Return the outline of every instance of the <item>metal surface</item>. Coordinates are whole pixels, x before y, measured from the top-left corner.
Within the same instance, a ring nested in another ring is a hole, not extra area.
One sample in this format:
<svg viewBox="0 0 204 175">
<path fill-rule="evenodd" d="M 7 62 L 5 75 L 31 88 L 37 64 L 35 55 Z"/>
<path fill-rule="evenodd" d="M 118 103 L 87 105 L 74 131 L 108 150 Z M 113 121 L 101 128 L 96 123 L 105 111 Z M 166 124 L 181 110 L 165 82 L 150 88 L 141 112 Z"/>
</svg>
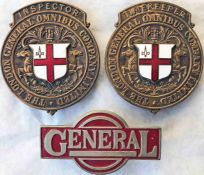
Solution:
<svg viewBox="0 0 204 175">
<path fill-rule="evenodd" d="M 175 105 L 188 97 L 198 84 L 201 76 L 203 65 L 203 55 L 201 45 L 198 38 L 193 30 L 194 24 L 191 23 L 191 14 L 184 9 L 176 5 L 169 3 L 156 1 L 154 2 L 147 2 L 135 5 L 123 11 L 119 15 L 119 21 L 116 25 L 117 28 L 110 40 L 107 48 L 106 57 L 106 70 L 110 80 L 120 96 L 129 102 L 143 108 L 149 109 L 153 112 L 157 112 L 161 109 Z"/>
<path fill-rule="evenodd" d="M 58 2 L 48 2 L 44 1 L 27 6 L 14 13 L 14 21 L 11 25 L 12 29 L 9 34 L 4 43 L 1 56 L 3 75 L 9 87 L 17 97 L 27 104 L 35 108 L 46 110 L 52 115 L 58 110 L 72 105 L 82 99 L 90 90 L 96 80 L 99 70 L 99 65 L 100 61 L 98 48 L 94 38 L 88 28 L 90 25 L 86 20 L 87 17 L 85 12 L 71 5 Z"/>
<path fill-rule="evenodd" d="M 161 149 L 161 129 L 155 128 L 129 128 L 125 122 L 115 114 L 103 111 L 99 111 L 88 114 L 77 123 L 75 127 L 63 126 L 41 126 L 41 157 L 47 159 L 74 159 L 79 166 L 90 173 L 97 174 L 104 174 L 113 172 L 122 167 L 129 159 L 152 160 L 156 160 L 160 159 Z"/>
</svg>

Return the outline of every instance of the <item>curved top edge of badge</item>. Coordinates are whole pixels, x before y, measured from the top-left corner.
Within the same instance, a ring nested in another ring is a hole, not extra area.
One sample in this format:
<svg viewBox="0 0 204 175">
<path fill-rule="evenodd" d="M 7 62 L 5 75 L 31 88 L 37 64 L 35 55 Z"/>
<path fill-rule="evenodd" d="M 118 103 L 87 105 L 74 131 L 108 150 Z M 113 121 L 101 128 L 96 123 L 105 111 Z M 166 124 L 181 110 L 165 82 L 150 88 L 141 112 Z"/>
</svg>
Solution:
<svg viewBox="0 0 204 175">
<path fill-rule="evenodd" d="M 63 8 L 64 7 L 76 10 L 78 10 L 76 11 L 73 16 L 72 12 L 68 13 L 64 12 L 69 16 L 75 17 L 78 22 L 82 24 L 81 25 L 89 31 L 90 31 L 90 36 L 92 36 L 94 41 L 94 44 L 96 44 L 97 54 L 99 51 L 98 45 L 94 37 L 89 28 L 90 27 L 90 23 L 87 20 L 87 13 L 79 8 L 70 4 L 70 3 L 63 2 L 57 1 L 36 1 L 38 2 L 29 3 L 29 4 L 22 7 L 18 10 L 13 13 L 13 18 L 11 24 L 10 22 L 11 31 L 9 31 L 3 43 L 7 40 L 11 32 L 15 27 L 29 16 L 33 14 L 34 13 L 43 11 L 42 10 L 42 8 L 45 8 L 46 4 L 50 5 L 57 4 L 63 5 L 59 7 Z M 24 100 L 20 99 L 20 100 L 29 106 L 40 110 L 46 110 L 50 115 L 54 115 L 57 111 L 69 107 L 78 102 L 86 96 L 90 91 L 92 86 L 91 86 L 85 95 L 69 105 L 57 108 L 55 108 L 47 109 L 34 106 L 27 103 Z M 41 5 L 40 10 L 39 7 L 35 7 L 36 9 L 32 13 L 26 14 L 21 15 L 20 11 L 21 12 L 27 8 L 33 8 L 31 7 L 36 5 L 37 6 Z M 97 80 L 100 67 L 98 66 L 95 78 L 94 77 L 94 82 Z M 64 11 L 59 9 L 52 10 L 52 7 L 51 9 L 47 11 L 53 12 L 58 11 L 62 12 Z M 4 47 L 2 47 L 1 52 L 1 62 L 2 64 L 3 51 Z M 98 61 L 99 66 L 100 64 L 100 53 L 97 57 Z M 3 68 L 2 70 L 3 76 L 5 80 L 5 77 L 3 72 Z M 18 97 L 15 93 L 13 94 L 17 97 Z M 7 85 L 9 84 L 6 81 Z"/>
<path fill-rule="evenodd" d="M 113 116 L 119 120 L 123 122 L 123 123 L 126 127 L 130 127 L 129 126 L 125 119 L 123 118 L 119 115 L 114 112 L 106 110 L 93 110 L 93 111 L 85 113 L 85 114 L 80 117 L 79 118 L 78 122 L 76 122 L 74 126 L 75 126 L 79 125 L 81 121 L 89 116 L 96 116 L 100 114 L 107 114 L 111 116 Z"/>
<path fill-rule="evenodd" d="M 126 21 L 125 19 L 127 16 L 126 15 L 128 11 L 135 7 L 137 7 L 141 6 L 145 4 L 161 3 L 169 5 L 173 7 L 177 7 L 183 10 L 186 14 L 185 16 L 186 16 L 185 22 L 186 20 L 187 22 L 191 27 L 192 29 L 195 26 L 194 23 L 191 22 L 191 15 L 192 17 L 191 13 L 182 7 L 177 5 L 176 4 L 162 1 L 147 1 L 149 2 L 144 2 L 138 3 L 134 5 L 130 6 L 129 7 L 125 9 L 120 12 L 119 11 L 118 18 L 118 22 L 114 25 L 117 27 L 121 25 L 124 21 Z M 133 16 L 138 15 L 138 13 L 134 13 L 136 14 L 130 15 L 127 17 Z M 152 10 L 147 10 L 150 11 Z"/>
<path fill-rule="evenodd" d="M 75 16 L 78 20 L 82 22 L 87 28 L 91 25 L 89 24 L 91 23 L 87 22 L 87 13 L 81 9 L 75 6 L 68 3 L 57 1 L 38 1 L 36 2 L 27 4 L 29 5 L 24 6 L 18 10 L 13 13 L 13 21 L 12 25 L 11 23 L 12 27 L 19 23 L 21 21 L 25 19 L 24 17 L 19 20 L 18 20 L 17 16 L 19 12 L 20 12 L 24 9 L 38 4 L 40 3 L 45 4 L 51 3 L 56 4 L 54 3 L 59 3 L 63 5 L 68 5 L 73 8 L 78 10 L 81 14 L 81 18 L 80 16 Z"/>
<path fill-rule="evenodd" d="M 122 25 L 126 23 L 129 19 L 133 18 L 141 14 L 143 14 L 153 12 L 162 12 L 158 6 L 158 9 L 157 10 L 153 9 L 148 9 L 144 10 L 141 12 L 131 11 L 133 12 L 128 14 L 132 8 L 133 9 L 142 6 L 149 4 L 153 5 L 158 4 L 163 4 L 163 6 L 167 6 L 170 8 L 174 11 L 174 7 L 175 8 L 184 12 L 183 16 L 181 16 L 174 14 L 175 16 L 179 18 L 186 23 L 193 32 L 194 35 L 197 39 L 198 44 L 201 49 L 200 51 L 201 53 L 201 64 L 200 73 L 194 88 L 196 88 L 201 79 L 202 74 L 203 70 L 203 53 L 202 46 L 197 34 L 193 29 L 195 26 L 195 24 L 191 22 L 192 15 L 191 13 L 182 7 L 177 5 L 176 4 L 162 1 L 146 1 L 148 2 L 143 2 L 134 4 L 126 8 L 118 13 L 118 20 L 115 25 L 116 29 L 113 33 L 112 32 L 111 39 L 116 34 L 117 30 L 119 30 Z M 159 107 L 147 107 L 137 104 L 137 105 L 126 98 L 124 98 L 126 101 L 136 106 L 140 107 L 144 109 L 148 109 L 155 114 L 162 109 L 164 109 L 175 105 L 176 104 L 166 106 L 166 107 L 161 108 Z M 109 40 L 106 50 L 106 72 L 110 81 L 113 83 L 110 77 L 107 66 L 107 61 L 108 49 L 110 46 L 111 40 Z M 185 100 L 186 98 L 192 94 L 193 90 L 191 90 L 188 95 L 187 97 L 185 97 L 181 100 L 176 103 L 177 104 Z M 116 92 L 121 96 L 122 96 L 118 91 Z M 163 7 L 165 12 L 166 8 Z M 168 12 L 171 13 L 171 12 L 172 11 Z"/>
</svg>

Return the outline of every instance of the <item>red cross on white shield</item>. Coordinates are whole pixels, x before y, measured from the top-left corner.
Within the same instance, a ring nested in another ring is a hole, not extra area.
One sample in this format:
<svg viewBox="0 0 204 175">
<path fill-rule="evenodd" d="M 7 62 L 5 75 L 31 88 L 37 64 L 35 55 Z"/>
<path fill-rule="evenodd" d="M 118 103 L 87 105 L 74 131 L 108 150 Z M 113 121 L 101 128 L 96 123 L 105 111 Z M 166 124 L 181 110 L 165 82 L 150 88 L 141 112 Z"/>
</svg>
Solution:
<svg viewBox="0 0 204 175">
<path fill-rule="evenodd" d="M 175 45 L 176 44 L 137 44 L 135 45 L 138 49 L 138 53 L 139 71 L 140 75 L 155 82 L 162 79 L 167 77 L 171 74 L 172 68 L 172 50 Z"/>
<path fill-rule="evenodd" d="M 67 70 L 67 49 L 70 44 L 68 43 L 64 43 L 62 44 L 30 44 L 31 49 L 32 47 L 33 53 L 33 67 L 35 76 L 41 79 L 43 79 L 51 83 L 52 83 L 57 79 L 58 79 L 62 77 L 66 74 Z"/>
</svg>

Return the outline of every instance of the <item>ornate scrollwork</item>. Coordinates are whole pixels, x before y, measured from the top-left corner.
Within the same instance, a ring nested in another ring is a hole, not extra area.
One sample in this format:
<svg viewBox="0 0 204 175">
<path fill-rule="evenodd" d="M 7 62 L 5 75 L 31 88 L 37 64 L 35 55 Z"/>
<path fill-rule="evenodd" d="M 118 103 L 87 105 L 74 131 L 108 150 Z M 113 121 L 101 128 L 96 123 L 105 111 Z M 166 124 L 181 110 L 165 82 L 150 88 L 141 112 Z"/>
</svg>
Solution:
<svg viewBox="0 0 204 175">
<path fill-rule="evenodd" d="M 54 28 L 48 27 L 41 26 L 35 28 L 31 31 L 28 31 L 24 38 L 20 42 L 18 51 L 16 53 L 17 58 L 23 60 L 23 65 L 20 67 L 18 67 L 18 71 L 17 73 L 22 82 L 30 88 L 34 92 L 40 95 L 46 95 L 50 96 L 55 95 L 59 95 L 73 88 L 78 81 L 83 75 L 84 67 L 79 61 L 79 57 L 83 55 L 83 51 L 79 49 L 80 44 L 71 32 L 64 28 L 55 26 Z M 57 43 L 70 43 L 71 45 L 67 59 L 68 64 L 67 66 L 68 70 L 66 78 L 61 80 L 57 80 L 51 84 L 48 82 L 37 78 L 34 73 L 33 68 L 33 60 L 32 56 L 33 54 L 29 44 L 35 44 L 51 42 Z"/>
<path fill-rule="evenodd" d="M 152 26 L 147 26 L 149 27 L 144 27 L 135 31 L 127 40 L 122 50 L 121 54 L 121 58 L 125 58 L 125 63 L 121 66 L 121 70 L 123 74 L 129 81 L 133 85 L 141 92 L 150 95 L 157 95 L 161 94 L 166 93 L 173 90 L 181 83 L 183 79 L 187 74 L 188 66 L 185 58 L 189 55 L 188 50 L 185 44 L 180 38 L 176 32 L 169 28 L 160 26 L 159 28 L 153 29 L 157 32 L 152 33 Z M 168 78 L 158 81 L 154 86 L 150 86 L 151 80 L 146 79 L 139 75 L 138 62 L 138 51 L 134 45 L 137 44 L 163 44 L 171 43 L 169 44 L 175 44 L 175 47 L 173 51 L 173 57 L 172 74 Z"/>
</svg>

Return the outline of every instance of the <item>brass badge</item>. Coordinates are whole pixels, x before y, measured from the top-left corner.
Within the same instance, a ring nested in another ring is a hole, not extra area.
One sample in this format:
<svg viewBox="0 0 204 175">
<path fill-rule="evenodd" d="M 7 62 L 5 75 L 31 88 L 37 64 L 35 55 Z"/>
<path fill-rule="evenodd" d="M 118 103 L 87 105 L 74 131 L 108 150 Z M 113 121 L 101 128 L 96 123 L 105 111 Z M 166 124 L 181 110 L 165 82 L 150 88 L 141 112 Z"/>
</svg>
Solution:
<svg viewBox="0 0 204 175">
<path fill-rule="evenodd" d="M 71 5 L 52 1 L 54 2 L 42 2 L 33 4 L 21 9 L 14 13 L 14 21 L 11 25 L 12 29 L 9 34 L 4 44 L 1 57 L 3 74 L 8 85 L 15 94 L 18 97 L 27 104 L 38 109 L 46 110 L 52 115 L 58 110 L 69 106 L 79 101 L 89 92 L 97 77 L 99 69 L 99 51 L 96 42 L 89 29 L 89 23 L 86 22 L 87 17 L 86 13 L 79 9 Z"/>
<path fill-rule="evenodd" d="M 149 109 L 154 112 L 157 112 L 158 110 L 172 106 L 186 99 L 196 87 L 201 76 L 202 70 L 202 61 L 203 57 L 201 45 L 198 38 L 193 30 L 194 24 L 191 23 L 191 14 L 184 9 L 173 4 L 162 2 L 146 2 L 131 7 L 123 11 L 119 15 L 119 21 L 116 26 L 117 28 L 110 41 L 107 48 L 106 59 L 106 67 L 108 75 L 115 88 L 122 97 L 132 104 Z"/>
</svg>

